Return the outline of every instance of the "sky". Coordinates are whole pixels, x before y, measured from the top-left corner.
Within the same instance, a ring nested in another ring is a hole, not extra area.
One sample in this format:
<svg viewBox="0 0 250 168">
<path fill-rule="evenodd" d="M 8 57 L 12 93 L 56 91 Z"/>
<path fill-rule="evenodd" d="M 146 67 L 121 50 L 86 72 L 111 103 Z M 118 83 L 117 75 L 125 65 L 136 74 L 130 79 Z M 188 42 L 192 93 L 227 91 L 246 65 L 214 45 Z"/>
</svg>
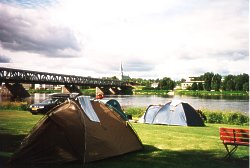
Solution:
<svg viewBox="0 0 250 168">
<path fill-rule="evenodd" d="M 2 67 L 81 76 L 102 77 L 119 76 L 122 62 L 124 74 L 133 78 L 154 79 L 166 77 L 177 80 L 191 76 L 199 76 L 207 72 L 217 73 L 221 75 L 249 73 L 249 0 L 129 0 L 53 0 L 0 0 L 0 67 Z"/>
</svg>

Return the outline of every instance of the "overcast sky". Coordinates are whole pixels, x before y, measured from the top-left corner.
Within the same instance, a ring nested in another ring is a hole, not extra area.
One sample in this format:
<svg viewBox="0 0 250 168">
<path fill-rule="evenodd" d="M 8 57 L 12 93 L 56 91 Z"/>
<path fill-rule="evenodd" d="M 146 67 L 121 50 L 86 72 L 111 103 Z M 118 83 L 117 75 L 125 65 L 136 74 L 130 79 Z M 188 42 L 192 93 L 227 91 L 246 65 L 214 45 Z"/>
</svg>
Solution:
<svg viewBox="0 0 250 168">
<path fill-rule="evenodd" d="M 123 65 L 124 74 L 134 78 L 154 79 L 158 78 L 169 77 L 176 80 L 190 76 L 198 76 L 208 72 L 218 73 L 222 75 L 249 73 L 249 0 L 122 0 L 65 0 L 55 1 L 45 0 L 41 1 L 35 0 L 0 0 L 0 67 L 5 67 L 74 75 L 98 77 L 110 77 L 119 75 L 121 61 Z"/>
</svg>

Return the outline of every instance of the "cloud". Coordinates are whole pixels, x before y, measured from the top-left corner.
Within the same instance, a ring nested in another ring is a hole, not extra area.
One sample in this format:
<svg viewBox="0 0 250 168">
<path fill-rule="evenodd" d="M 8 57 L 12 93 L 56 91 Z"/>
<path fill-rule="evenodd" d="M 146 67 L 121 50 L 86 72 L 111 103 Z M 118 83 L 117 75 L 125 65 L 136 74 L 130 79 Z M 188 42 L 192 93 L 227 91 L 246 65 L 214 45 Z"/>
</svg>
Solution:
<svg viewBox="0 0 250 168">
<path fill-rule="evenodd" d="M 216 53 L 213 55 L 216 55 L 218 58 L 223 59 L 229 59 L 233 61 L 246 60 L 248 60 L 249 56 L 249 51 L 247 50 L 236 51 L 232 51 L 228 50 L 228 51 Z"/>
<path fill-rule="evenodd" d="M 130 72 L 134 71 L 141 72 L 152 71 L 154 69 L 155 65 L 150 62 L 145 61 L 141 60 L 130 60 L 129 62 L 125 62 L 123 66 L 125 67 L 123 68 L 127 71 L 132 71 Z"/>
<path fill-rule="evenodd" d="M 89 1 L 73 1 L 68 0 L 56 1 L 51 4 L 49 0 L 41 4 L 36 1 L 23 0 L 18 4 L 13 4 L 9 1 L 4 0 L 4 4 L 0 4 L 0 54 L 11 56 L 11 61 L 10 65 L 32 70 L 47 70 L 53 72 L 98 77 L 116 75 L 120 73 L 120 63 L 123 62 L 124 73 L 132 77 L 153 78 L 170 77 L 174 79 L 198 75 L 207 72 L 236 74 L 241 73 L 248 73 L 249 49 L 248 1 L 244 0 L 205 0 L 201 1 L 193 0 L 186 2 L 182 0 L 161 0 L 157 1 L 149 0 L 135 0 L 119 1 L 113 0 L 101 1 L 97 0 Z M 41 62 L 46 62 L 45 66 L 41 66 Z"/>
<path fill-rule="evenodd" d="M 73 31 L 69 28 L 61 25 L 57 25 L 50 22 L 50 16 L 48 15 L 48 11 L 41 9 L 29 9 L 23 8 L 16 6 L 5 5 L 0 3 L 0 42 L 3 48 L 14 51 L 24 51 L 42 54 L 49 57 L 56 57 L 79 56 L 76 54 L 81 51 L 80 45 Z"/>
<path fill-rule="evenodd" d="M 0 63 L 10 63 L 10 58 L 2 55 L 0 55 Z"/>
<path fill-rule="evenodd" d="M 56 1 L 51 0 L 42 0 L 44 1 L 36 0 L 10 0 L 12 1 L 8 0 L 1 0 L 1 2 L 7 4 L 18 5 L 28 8 L 40 7 L 44 7 L 48 5 L 49 4 L 54 4 L 52 3 Z"/>
</svg>

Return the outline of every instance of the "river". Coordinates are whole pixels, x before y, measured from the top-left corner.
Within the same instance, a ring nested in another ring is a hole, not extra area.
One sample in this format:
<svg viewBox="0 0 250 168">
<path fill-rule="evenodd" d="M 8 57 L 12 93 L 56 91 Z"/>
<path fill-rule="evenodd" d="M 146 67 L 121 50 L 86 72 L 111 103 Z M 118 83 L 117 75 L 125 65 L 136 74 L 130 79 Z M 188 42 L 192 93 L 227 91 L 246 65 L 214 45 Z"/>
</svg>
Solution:
<svg viewBox="0 0 250 168">
<path fill-rule="evenodd" d="M 202 97 L 184 96 L 176 95 L 172 96 L 144 95 L 112 95 L 108 96 L 108 95 L 103 99 L 116 99 L 121 105 L 122 106 L 145 107 L 152 104 L 164 104 L 169 101 L 173 99 L 176 99 L 181 100 L 187 102 L 191 105 L 196 109 L 205 109 L 203 108 L 214 110 L 236 111 L 245 113 L 249 113 L 249 98 L 235 97 Z M 41 94 L 37 93 L 32 95 L 28 99 L 29 103 L 36 103 L 48 98 L 49 94 Z M 0 98 L 0 102 L 3 101 Z"/>
<path fill-rule="evenodd" d="M 194 107 L 196 109 L 202 109 L 207 108 L 205 109 L 219 110 L 232 111 L 236 111 L 245 113 L 249 113 L 249 100 L 247 99 L 227 99 L 219 98 L 221 99 L 215 98 L 204 98 L 188 96 L 182 96 L 178 95 L 172 96 L 163 96 L 153 95 L 149 96 L 141 95 L 138 95 L 134 96 L 109 96 L 106 98 L 113 98 L 119 101 L 122 106 L 147 106 L 151 104 L 164 104 L 169 101 L 175 99 L 184 101 L 188 103 Z"/>
</svg>

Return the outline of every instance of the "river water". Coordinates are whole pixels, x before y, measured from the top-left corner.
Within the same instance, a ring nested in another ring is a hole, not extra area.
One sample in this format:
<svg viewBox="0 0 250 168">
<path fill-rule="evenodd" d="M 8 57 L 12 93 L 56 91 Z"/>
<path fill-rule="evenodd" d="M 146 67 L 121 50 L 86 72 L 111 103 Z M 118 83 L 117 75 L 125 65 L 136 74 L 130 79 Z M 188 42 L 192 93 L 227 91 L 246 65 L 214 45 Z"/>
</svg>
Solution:
<svg viewBox="0 0 250 168">
<path fill-rule="evenodd" d="M 209 98 L 205 98 L 186 96 L 182 96 L 178 95 L 172 96 L 161 96 L 155 95 L 147 96 L 141 95 L 138 95 L 134 96 L 111 96 L 106 98 L 113 98 L 119 101 L 122 106 L 147 106 L 151 104 L 164 104 L 169 101 L 174 99 L 179 100 L 185 101 L 191 105 L 196 109 L 204 109 L 204 108 L 208 109 L 217 110 L 236 111 L 245 113 L 249 113 L 249 99 L 237 99 Z"/>
<path fill-rule="evenodd" d="M 249 113 L 249 98 L 247 97 L 202 97 L 184 96 L 176 95 L 172 96 L 144 95 L 112 95 L 108 96 L 108 95 L 103 99 L 116 99 L 121 105 L 122 106 L 145 107 L 152 104 L 164 104 L 171 100 L 176 99 L 181 100 L 187 102 L 191 105 L 196 109 L 205 109 L 203 108 L 214 110 L 236 111 L 245 113 Z M 28 99 L 29 103 L 37 103 L 49 97 L 49 95 L 47 94 L 41 94 L 37 93 L 32 95 Z M 0 100 L 0 102 L 5 100 Z"/>
</svg>

